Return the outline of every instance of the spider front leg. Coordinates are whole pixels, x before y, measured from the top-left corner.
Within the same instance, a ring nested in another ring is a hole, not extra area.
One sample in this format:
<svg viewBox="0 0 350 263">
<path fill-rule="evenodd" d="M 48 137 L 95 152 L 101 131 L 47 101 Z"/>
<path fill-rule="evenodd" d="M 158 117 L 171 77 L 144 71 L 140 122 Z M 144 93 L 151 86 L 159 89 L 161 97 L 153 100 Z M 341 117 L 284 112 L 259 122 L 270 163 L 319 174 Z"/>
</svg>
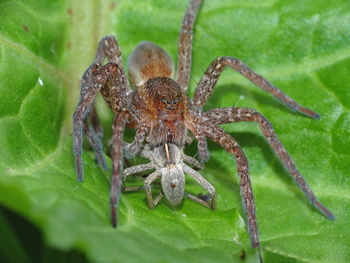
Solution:
<svg viewBox="0 0 350 263">
<path fill-rule="evenodd" d="M 275 133 L 273 128 L 271 124 L 264 116 L 252 109 L 246 108 L 223 108 L 211 110 L 203 114 L 203 119 L 207 122 L 215 125 L 233 122 L 239 122 L 243 121 L 248 122 L 257 122 L 260 128 L 262 133 L 274 151 L 282 162 L 287 171 L 289 172 L 307 197 L 310 202 L 322 213 L 330 220 L 334 220 L 335 218 L 333 214 L 323 205 L 320 203 L 300 173 L 297 169 L 295 164 L 293 160 L 288 153 L 280 141 Z"/>
<path fill-rule="evenodd" d="M 124 81 L 124 88 L 126 95 L 127 95 L 132 92 L 132 91 L 125 75 L 125 72 L 122 60 L 121 52 L 117 41 L 113 35 L 108 35 L 101 39 L 99 43 L 97 52 L 94 61 L 94 63 L 102 65 L 106 59 L 107 58 L 109 62 L 113 63 L 117 65 L 121 73 L 121 77 Z"/>
<path fill-rule="evenodd" d="M 247 159 L 244 154 L 237 142 L 229 135 L 224 132 L 220 127 L 213 125 L 209 123 L 204 123 L 200 125 L 200 127 L 206 136 L 223 147 L 223 148 L 234 156 L 236 160 L 236 164 L 240 181 L 240 188 L 242 199 L 243 204 L 247 215 L 248 229 L 250 235 L 251 241 L 252 246 L 259 248 L 260 261 L 262 262 L 259 239 L 257 223 L 255 212 L 255 205 L 250 179 L 249 172 L 249 168 Z"/>
<path fill-rule="evenodd" d="M 92 105 L 90 111 L 87 115 L 84 120 L 84 132 L 86 135 L 91 147 L 94 149 L 95 157 L 96 161 L 101 165 L 103 169 L 107 170 L 108 168 L 102 148 L 102 128 L 99 122 L 97 114 L 94 105 Z M 84 73 L 81 80 L 80 98 L 83 98 L 89 90 L 92 80 L 93 82 L 94 75 L 101 66 L 98 64 L 92 64 Z"/>
<path fill-rule="evenodd" d="M 207 101 L 212 92 L 221 73 L 226 66 L 230 66 L 234 70 L 238 72 L 257 86 L 265 91 L 270 93 L 288 106 L 293 110 L 301 113 L 315 119 L 319 119 L 320 115 L 300 105 L 276 87 L 271 84 L 264 78 L 256 73 L 251 69 L 247 66 L 243 64 L 241 60 L 231 57 L 219 57 L 213 61 L 204 74 L 198 84 L 195 92 L 193 101 L 195 105 L 200 109 Z"/>
<path fill-rule="evenodd" d="M 105 99 L 114 112 L 118 111 L 121 105 L 126 104 L 126 92 L 130 93 L 132 91 L 126 79 L 123 66 L 120 49 L 114 36 L 110 35 L 103 38 L 99 43 L 96 55 L 93 63 L 84 73 L 81 81 L 80 100 L 85 97 L 87 93 L 91 93 L 91 84 L 100 76 L 95 76 L 95 74 L 107 58 L 109 62 L 114 63 L 118 68 L 118 75 L 119 81 L 114 80 L 114 84 L 109 75 L 106 79 L 101 79 L 104 83 L 102 90 Z M 84 117 L 84 131 L 92 148 L 94 149 L 96 160 L 106 171 L 108 168 L 107 163 L 104 156 L 102 148 L 102 128 L 99 122 L 97 114 L 93 104 L 89 109 L 90 113 L 87 113 Z M 78 180 L 81 181 L 83 176 L 82 165 L 81 161 L 78 161 L 77 168 Z M 75 149 L 76 155 L 78 159 L 81 159 L 81 149 Z M 92 126 L 90 125 L 88 120 L 90 120 Z M 79 134 L 77 134 L 77 135 L 79 139 Z"/>
<path fill-rule="evenodd" d="M 81 81 L 80 98 L 84 97 L 85 93 L 88 91 L 91 84 L 91 81 L 93 81 L 94 75 L 100 67 L 100 64 L 94 62 L 84 73 L 82 77 Z M 88 115 L 89 115 L 85 120 L 86 123 L 88 123 L 88 119 L 90 119 L 93 128 L 93 132 L 100 138 L 97 139 L 101 140 L 103 133 L 102 127 L 99 121 L 95 107 L 92 105 L 91 109 Z"/>
<path fill-rule="evenodd" d="M 181 86 L 179 87 L 183 88 L 185 92 L 187 89 L 190 76 L 192 59 L 192 46 L 193 32 L 193 28 L 196 18 L 201 2 L 201 0 L 191 0 L 188 6 L 184 17 L 179 35 L 178 48 L 178 61 L 176 77 L 176 82 Z"/>
<path fill-rule="evenodd" d="M 81 95 L 80 100 L 76 109 L 73 116 L 73 147 L 76 164 L 76 170 L 78 182 L 83 180 L 83 165 L 81 157 L 82 149 L 82 133 L 85 119 L 91 108 L 93 104 L 97 94 L 102 88 L 105 84 L 108 78 L 116 72 L 117 68 L 115 64 L 107 64 L 96 72 L 92 80 L 88 86 L 82 86 L 81 91 Z M 88 69 L 97 69 L 98 65 L 93 65 Z"/>
</svg>

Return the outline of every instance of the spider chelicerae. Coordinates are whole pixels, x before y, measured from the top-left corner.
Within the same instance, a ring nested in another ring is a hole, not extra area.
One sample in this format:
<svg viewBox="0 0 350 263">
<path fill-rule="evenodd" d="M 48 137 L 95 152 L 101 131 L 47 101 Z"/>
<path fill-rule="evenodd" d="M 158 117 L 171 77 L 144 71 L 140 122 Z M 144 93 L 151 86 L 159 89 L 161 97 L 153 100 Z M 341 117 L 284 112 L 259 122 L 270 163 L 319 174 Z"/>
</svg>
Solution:
<svg viewBox="0 0 350 263">
<path fill-rule="evenodd" d="M 248 229 L 253 247 L 258 247 L 261 261 L 261 256 L 254 200 L 249 175 L 248 162 L 238 142 L 217 125 L 235 122 L 257 122 L 264 137 L 312 204 L 329 219 L 334 220 L 332 213 L 319 202 L 297 169 L 292 159 L 276 135 L 271 124 L 261 113 L 249 108 L 216 108 L 203 113 L 202 108 L 210 96 L 223 69 L 228 66 L 241 74 L 260 88 L 270 93 L 292 109 L 315 119 L 320 119 L 318 114 L 300 105 L 236 58 L 232 57 L 218 57 L 211 63 L 198 83 L 193 98 L 186 96 L 191 68 L 193 26 L 202 0 L 191 0 L 184 16 L 179 36 L 177 72 L 171 58 L 166 52 L 154 43 L 146 41 L 139 43 L 128 59 L 129 78 L 134 89 L 131 88 L 125 73 L 119 46 L 114 36 L 106 36 L 100 41 L 95 59 L 83 75 L 81 82 L 80 99 L 73 117 L 73 132 L 74 152 L 78 182 L 83 180 L 82 145 L 82 137 L 84 132 L 95 153 L 96 159 L 103 168 L 107 169 L 101 141 L 102 131 L 94 106 L 95 97 L 100 92 L 114 114 L 112 145 L 112 177 L 110 194 L 111 218 L 113 226 L 117 226 L 117 210 L 121 188 L 127 191 L 141 189 L 146 190 L 148 205 L 152 210 L 164 195 L 174 205 L 180 204 L 184 196 L 215 209 L 216 205 L 216 193 L 214 187 L 186 163 L 199 170 L 209 158 L 206 138 L 216 142 L 235 157 L 243 203 L 247 216 Z M 185 179 L 184 174 L 191 176 L 204 188 L 209 192 L 209 196 L 198 197 L 184 193 Z M 127 175 L 156 169 L 145 179 L 143 187 L 130 188 L 122 186 Z M 123 152 L 129 156 L 139 155 L 149 159 L 151 163 L 134 166 L 123 170 Z M 188 144 L 189 132 L 198 142 L 198 156 L 200 163 L 195 159 L 184 154 L 183 149 Z M 133 143 L 128 144 L 123 141 L 123 133 L 126 125 L 137 130 Z M 153 201 L 150 185 L 157 179 L 161 179 L 162 191 Z M 107 58 L 109 63 L 104 64 Z"/>
</svg>

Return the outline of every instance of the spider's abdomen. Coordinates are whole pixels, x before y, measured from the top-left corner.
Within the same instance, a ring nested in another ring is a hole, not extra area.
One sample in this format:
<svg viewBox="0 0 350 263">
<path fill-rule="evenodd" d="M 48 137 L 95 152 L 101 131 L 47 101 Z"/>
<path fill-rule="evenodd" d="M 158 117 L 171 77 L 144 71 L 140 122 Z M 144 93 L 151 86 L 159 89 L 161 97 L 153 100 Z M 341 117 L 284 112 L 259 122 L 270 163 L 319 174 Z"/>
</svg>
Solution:
<svg viewBox="0 0 350 263">
<path fill-rule="evenodd" d="M 128 62 L 128 69 L 131 82 L 134 87 L 140 87 L 148 80 L 155 77 L 167 77 L 172 78 L 174 75 L 174 63 L 170 56 L 161 48 L 157 45 L 151 42 L 147 41 L 143 41 L 137 45 L 129 57 Z"/>
<path fill-rule="evenodd" d="M 184 173 L 180 165 L 169 164 L 165 168 L 161 168 L 161 175 L 162 173 L 161 181 L 162 189 L 165 196 L 169 202 L 173 205 L 178 205 L 180 204 L 182 200 L 184 195 L 185 179 Z"/>
</svg>

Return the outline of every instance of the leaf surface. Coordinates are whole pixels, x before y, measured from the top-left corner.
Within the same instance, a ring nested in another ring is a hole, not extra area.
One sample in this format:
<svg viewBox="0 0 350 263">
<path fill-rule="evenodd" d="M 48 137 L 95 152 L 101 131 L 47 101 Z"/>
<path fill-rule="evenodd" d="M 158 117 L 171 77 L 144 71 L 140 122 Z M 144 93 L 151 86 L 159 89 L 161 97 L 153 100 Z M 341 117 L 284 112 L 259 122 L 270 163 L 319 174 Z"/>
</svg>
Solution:
<svg viewBox="0 0 350 263">
<path fill-rule="evenodd" d="M 217 145 L 209 143 L 211 158 L 201 174 L 216 187 L 218 195 L 218 207 L 214 212 L 189 200 L 174 208 L 164 200 L 152 211 L 148 209 L 144 192 L 123 194 L 120 203 L 120 221 L 117 231 L 111 227 L 109 217 L 109 180 L 111 171 L 105 172 L 95 163 L 93 153 L 89 147 L 84 147 L 85 181 L 77 184 L 72 151 L 71 117 L 78 100 L 80 76 L 92 61 L 99 38 L 111 33 L 116 35 L 122 50 L 124 63 L 139 41 L 149 40 L 159 44 L 177 61 L 177 38 L 187 1 L 86 1 L 82 4 L 76 0 L 54 1 L 18 1 L 2 0 L 0 4 L 0 135 L 0 204 L 24 216 L 42 230 L 47 245 L 64 250 L 79 249 L 93 262 L 237 262 L 244 253 L 246 262 L 257 262 L 256 251 L 250 248 L 241 201 L 235 163 L 232 157 Z M 301 104 L 321 114 L 321 120 L 317 121 L 293 112 L 234 72 L 227 70 L 221 76 L 216 89 L 204 110 L 217 107 L 250 107 L 256 109 L 268 118 L 299 169 L 317 196 L 336 216 L 335 222 L 329 221 L 311 206 L 284 169 L 254 123 L 225 124 L 224 129 L 238 140 L 248 158 L 257 211 L 258 224 L 265 262 L 350 262 L 350 228 L 348 215 L 350 210 L 350 182 L 348 173 L 350 166 L 350 30 L 350 7 L 347 0 L 321 1 L 239 1 L 204 1 L 195 28 L 190 94 L 193 94 L 196 84 L 211 61 L 218 56 L 230 55 L 239 58 Z M 106 141 L 110 138 L 112 115 L 99 97 L 98 111 L 104 126 Z M 204 191 L 189 179 L 185 191 L 196 193 Z M 14 239 L 12 248 L 20 254 L 21 249 L 13 235 L 8 231 L 8 236 Z M 187 150 L 189 154 L 196 155 L 196 145 L 192 144 Z M 133 138 L 129 130 L 125 138 Z M 134 179 L 136 184 L 142 184 L 141 180 Z M 6 220 L 0 224 L 6 228 Z"/>
</svg>

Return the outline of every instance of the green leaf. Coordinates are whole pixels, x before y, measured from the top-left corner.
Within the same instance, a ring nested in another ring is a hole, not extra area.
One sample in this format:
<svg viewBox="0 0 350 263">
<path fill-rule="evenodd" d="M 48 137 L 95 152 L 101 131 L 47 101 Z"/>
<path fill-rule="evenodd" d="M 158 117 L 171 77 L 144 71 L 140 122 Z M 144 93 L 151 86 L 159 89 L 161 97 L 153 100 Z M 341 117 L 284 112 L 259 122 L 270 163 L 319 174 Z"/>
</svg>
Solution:
<svg viewBox="0 0 350 263">
<path fill-rule="evenodd" d="M 27 0 L 1 0 L 0 7 L 0 204 L 22 215 L 42 231 L 47 246 L 67 251 L 74 249 L 82 251 L 91 262 L 225 262 L 240 261 L 244 254 L 246 262 L 258 262 L 257 251 L 251 249 L 242 207 L 235 163 L 232 157 L 217 145 L 210 143 L 211 159 L 201 173 L 215 186 L 218 194 L 218 206 L 215 212 L 186 199 L 179 207 L 172 207 L 164 200 L 152 211 L 147 208 L 144 192 L 123 194 L 120 203 L 120 221 L 117 231 L 111 227 L 109 217 L 109 180 L 111 171 L 105 172 L 95 163 L 93 153 L 89 147 L 84 147 L 85 182 L 77 183 L 72 150 L 71 125 L 73 112 L 78 100 L 80 76 L 92 61 L 99 38 L 111 33 L 116 35 L 122 50 L 124 62 L 139 41 L 150 40 L 162 46 L 176 61 L 178 32 L 188 1 L 87 1 L 67 0 L 63 1 Z M 193 63 L 190 87 L 191 95 L 205 69 L 215 57 L 226 55 L 239 58 L 301 104 L 321 113 L 322 119 L 317 121 L 293 112 L 234 72 L 227 70 L 221 76 L 216 89 L 205 108 L 240 106 L 255 108 L 271 121 L 277 133 L 299 169 L 317 196 L 336 216 L 336 221 L 330 222 L 308 203 L 303 194 L 288 175 L 254 123 L 229 124 L 224 127 L 240 143 L 249 161 L 263 255 L 266 262 L 350 262 L 350 225 L 348 215 L 350 211 L 350 182 L 348 172 L 350 168 L 350 30 L 350 8 L 348 0 L 319 1 L 221 0 L 203 2 L 196 25 L 193 49 Z M 98 111 L 104 126 L 106 140 L 110 138 L 112 114 L 99 98 Z M 20 254 L 21 250 L 9 229 L 9 249 Z M 196 193 L 203 191 L 194 182 L 189 180 L 185 190 Z M 196 145 L 192 144 L 187 150 L 192 155 L 196 154 Z M 1 226 L 6 228 L 6 221 L 1 221 Z M 128 131 L 127 139 L 133 135 Z M 17 258 L 27 258 L 24 254 Z"/>
<path fill-rule="evenodd" d="M 0 258 L 4 260 L 6 262 L 26 262 L 24 263 L 30 262 L 29 258 L 26 252 L 23 248 L 18 238 L 14 232 L 9 222 L 6 218 L 1 211 L 0 214 L 0 227 L 1 237 L 2 237 L 0 241 Z"/>
</svg>

